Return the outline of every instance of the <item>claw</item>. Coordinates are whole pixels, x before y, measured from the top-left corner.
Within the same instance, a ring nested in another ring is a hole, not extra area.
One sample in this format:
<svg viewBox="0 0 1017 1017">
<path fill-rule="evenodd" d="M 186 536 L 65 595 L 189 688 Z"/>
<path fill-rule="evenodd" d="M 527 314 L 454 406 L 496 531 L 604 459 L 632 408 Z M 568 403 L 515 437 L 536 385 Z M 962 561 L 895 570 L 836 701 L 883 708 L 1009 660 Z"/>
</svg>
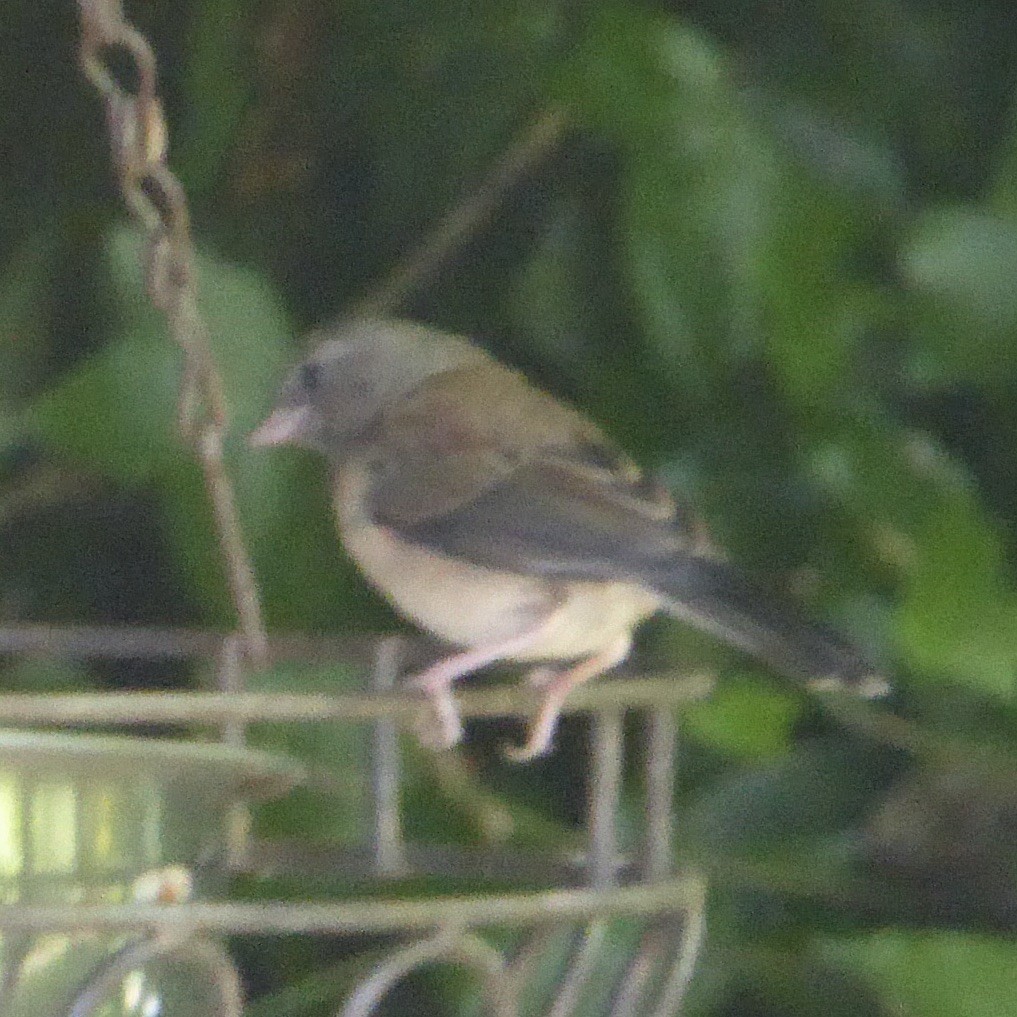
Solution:
<svg viewBox="0 0 1017 1017">
<path fill-rule="evenodd" d="M 460 714 L 449 686 L 432 690 L 423 690 L 432 708 L 432 715 L 423 714 L 419 716 L 415 728 L 420 745 L 437 751 L 450 749 L 462 741 L 464 732 Z M 429 723 L 433 719 L 436 723 Z"/>
<path fill-rule="evenodd" d="M 503 750 L 507 758 L 516 762 L 526 762 L 547 753 L 552 744 L 564 703 L 574 688 L 612 668 L 628 655 L 632 640 L 626 635 L 600 653 L 579 663 L 568 669 L 556 671 L 551 668 L 539 668 L 528 675 L 528 680 L 543 689 L 543 694 L 537 714 L 531 723 L 524 743 L 519 746 L 507 746 Z"/>
</svg>

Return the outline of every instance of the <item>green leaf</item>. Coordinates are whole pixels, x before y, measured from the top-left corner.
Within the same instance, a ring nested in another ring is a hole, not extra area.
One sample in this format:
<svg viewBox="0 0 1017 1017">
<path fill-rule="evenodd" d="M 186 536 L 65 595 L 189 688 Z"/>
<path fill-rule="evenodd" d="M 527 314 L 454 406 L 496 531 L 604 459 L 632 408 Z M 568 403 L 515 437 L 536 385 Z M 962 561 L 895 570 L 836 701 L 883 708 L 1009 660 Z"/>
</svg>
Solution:
<svg viewBox="0 0 1017 1017">
<path fill-rule="evenodd" d="M 467 13 L 459 2 L 444 0 L 424 6 L 401 4 L 396 11 L 374 3 L 350 4 L 354 49 L 348 64 L 334 72 L 348 76 L 341 94 L 361 96 L 371 107 L 365 121 L 375 168 L 369 190 L 375 245 L 416 235 L 444 209 L 474 188 L 509 140 L 542 100 L 541 89 L 556 38 L 554 17 L 539 0 L 485 0 L 471 4 Z"/>
<path fill-rule="evenodd" d="M 1000 1017 L 1014 1012 L 1017 995 L 1017 945 L 1005 940 L 970 934 L 947 932 L 919 933 L 889 931 L 867 936 L 828 942 L 823 951 L 832 961 L 856 971 L 881 993 L 890 1012 L 927 1017 Z"/>
<path fill-rule="evenodd" d="M 858 752 L 841 747 L 812 745 L 799 748 L 765 766 L 758 763 L 728 777 L 699 799 L 685 817 L 686 842 L 704 862 L 740 855 L 774 855 L 794 865 L 803 844 L 807 844 L 813 868 L 805 876 L 807 882 L 820 878 L 821 865 L 835 871 L 843 862 L 837 839 L 860 822 L 877 793 L 884 764 L 878 752 L 861 759 Z M 818 852 L 817 844 L 830 849 Z"/>
<path fill-rule="evenodd" d="M 116 336 L 35 402 L 27 417 L 36 434 L 55 450 L 127 486 L 154 485 L 164 494 L 161 503 L 168 535 L 201 600 L 228 618 L 227 597 L 221 570 L 221 556 L 200 471 L 192 451 L 181 440 L 176 424 L 183 356 L 167 334 L 165 320 L 147 304 L 141 273 L 142 243 L 137 231 L 116 227 L 109 239 L 106 253 L 112 292 L 119 305 L 121 325 Z M 255 552 L 264 541 L 279 542 L 288 531 L 286 519 L 292 515 L 292 477 L 297 464 L 247 450 L 242 439 L 268 408 L 282 375 L 289 324 L 270 286 L 256 273 L 227 263 L 209 253 L 200 253 L 196 260 L 200 304 L 228 402 L 231 428 L 225 452 L 247 533 Z"/>
<path fill-rule="evenodd" d="M 3 688 L 8 691 L 37 693 L 78 692 L 91 686 L 93 682 L 85 666 L 79 662 L 75 662 L 49 659 L 45 657 L 27 657 L 12 664 L 2 672 Z"/>
<path fill-rule="evenodd" d="M 897 617 L 900 644 L 911 664 L 920 669 L 949 675 L 984 692 L 1006 697 L 1012 696 L 1017 675 L 1017 598 L 1005 579 L 1005 555 L 999 536 L 966 497 L 955 497 L 932 509 L 924 525 L 913 534 L 916 544 L 914 562 L 907 575 Z"/>
<path fill-rule="evenodd" d="M 683 714 L 683 725 L 691 735 L 729 755 L 746 759 L 764 759 L 776 756 L 789 749 L 791 729 L 801 713 L 801 703 L 795 699 L 758 683 L 727 681 L 706 701 L 694 704 Z"/>
<path fill-rule="evenodd" d="M 188 454 L 176 434 L 175 420 L 183 357 L 167 333 L 164 319 L 146 303 L 140 267 L 143 252 L 141 239 L 135 230 L 116 228 L 110 236 L 107 251 L 111 287 L 120 307 L 121 328 L 116 336 L 36 403 L 29 416 L 41 436 L 57 449 L 127 483 L 159 478 L 175 480 Z M 281 373 L 288 323 L 270 287 L 255 273 L 228 264 L 208 254 L 199 254 L 196 263 L 201 309 L 208 326 L 212 351 L 224 381 L 234 432 L 249 429 L 267 405 Z"/>
<path fill-rule="evenodd" d="M 1017 221 L 1017 104 L 1011 99 L 1009 123 L 996 154 L 995 171 L 991 179 L 988 197 L 993 210 L 1004 216 L 1011 222 Z"/>
<path fill-rule="evenodd" d="M 856 516 L 859 535 L 875 558 L 892 567 L 901 585 L 894 618 L 897 648 L 920 682 L 922 671 L 934 678 L 943 676 L 1005 698 L 1012 694 L 1017 666 L 1017 598 L 1007 578 L 1006 551 L 998 528 L 980 503 L 968 473 L 929 437 L 894 429 L 886 422 L 870 421 L 842 434 L 837 442 L 819 449 L 810 465 L 820 483 Z"/>
<path fill-rule="evenodd" d="M 1001 383 L 1015 363 L 1013 335 L 1017 328 L 1017 287 L 1013 286 L 1014 266 L 1017 262 L 1017 223 L 974 206 L 947 206 L 928 210 L 902 245 L 899 258 L 902 273 L 917 298 L 915 311 L 916 331 L 923 339 L 916 347 L 915 371 L 919 379 L 937 382 L 968 378 L 989 383 Z"/>
<path fill-rule="evenodd" d="M 589 26 L 583 46 L 560 82 L 560 92 L 581 118 L 617 142 L 624 156 L 620 226 L 633 290 L 647 330 L 656 341 L 663 361 L 691 388 L 712 381 L 719 366 L 753 348 L 758 303 L 758 256 L 767 218 L 774 163 L 767 137 L 750 120 L 719 49 L 709 40 L 679 20 L 619 5 L 601 7 Z"/>
<path fill-rule="evenodd" d="M 31 406 L 27 420 L 35 431 L 48 445 L 64 455 L 126 483 L 137 484 L 177 470 L 188 454 L 175 436 L 174 415 L 182 356 L 163 338 L 138 331 L 104 347 Z"/>
<path fill-rule="evenodd" d="M 971 206 L 954 206 L 932 209 L 920 220 L 901 252 L 901 265 L 909 282 L 920 292 L 928 294 L 960 309 L 974 320 L 999 329 L 1010 329 L 1017 323 L 1017 294 L 1014 290 L 1012 268 L 1017 256 L 1017 225 L 986 210 Z"/>
<path fill-rule="evenodd" d="M 767 250 L 759 261 L 763 284 L 762 296 L 770 361 L 788 396 L 798 404 L 826 417 L 843 404 L 846 395 L 858 389 L 844 382 L 850 376 L 856 348 L 883 305 L 874 292 L 849 274 L 850 261 L 864 234 L 861 208 L 846 201 L 842 194 L 825 189 L 802 174 L 788 172 L 774 200 L 772 228 L 766 234 Z"/>
</svg>

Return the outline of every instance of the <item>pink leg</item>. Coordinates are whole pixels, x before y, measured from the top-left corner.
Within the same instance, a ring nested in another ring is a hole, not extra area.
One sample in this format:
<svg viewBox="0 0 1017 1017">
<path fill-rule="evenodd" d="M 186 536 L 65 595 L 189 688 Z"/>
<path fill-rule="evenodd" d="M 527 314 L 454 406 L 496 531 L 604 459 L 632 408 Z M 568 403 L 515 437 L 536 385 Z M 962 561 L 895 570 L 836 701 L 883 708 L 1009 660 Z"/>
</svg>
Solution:
<svg viewBox="0 0 1017 1017">
<path fill-rule="evenodd" d="M 428 742 L 436 748 L 450 748 L 462 739 L 462 725 L 451 689 L 454 682 L 485 666 L 527 649 L 539 638 L 549 620 L 550 615 L 542 618 L 539 623 L 511 638 L 477 647 L 442 659 L 420 672 L 406 679 L 406 684 L 423 692 L 432 703 L 439 726 L 438 732 L 428 732 Z"/>
<path fill-rule="evenodd" d="M 547 752 L 551 745 L 563 704 L 574 688 L 614 667 L 628 656 L 631 648 L 631 636 L 627 633 L 599 653 L 566 670 L 560 672 L 549 678 L 547 669 L 539 668 L 530 676 L 534 683 L 545 690 L 538 713 L 530 725 L 526 740 L 522 746 L 508 748 L 505 753 L 514 761 L 528 761 Z"/>
</svg>

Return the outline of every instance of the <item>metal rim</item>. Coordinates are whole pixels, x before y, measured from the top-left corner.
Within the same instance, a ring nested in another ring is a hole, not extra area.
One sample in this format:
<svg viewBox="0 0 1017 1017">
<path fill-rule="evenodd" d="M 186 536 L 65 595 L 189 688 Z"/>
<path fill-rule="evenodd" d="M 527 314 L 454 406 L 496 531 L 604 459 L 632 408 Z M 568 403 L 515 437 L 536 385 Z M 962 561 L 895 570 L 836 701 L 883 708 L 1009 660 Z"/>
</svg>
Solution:
<svg viewBox="0 0 1017 1017">
<path fill-rule="evenodd" d="M 283 795 L 304 777 L 303 768 L 288 759 L 258 750 L 224 745 L 220 743 L 197 743 L 166 739 L 112 735 L 97 735 L 0 729 L 0 769 L 37 773 L 43 771 L 94 775 L 178 777 L 192 770 L 194 777 L 204 777 L 214 771 L 217 786 L 224 789 L 231 783 L 235 793 L 251 798 L 268 798 Z"/>
</svg>

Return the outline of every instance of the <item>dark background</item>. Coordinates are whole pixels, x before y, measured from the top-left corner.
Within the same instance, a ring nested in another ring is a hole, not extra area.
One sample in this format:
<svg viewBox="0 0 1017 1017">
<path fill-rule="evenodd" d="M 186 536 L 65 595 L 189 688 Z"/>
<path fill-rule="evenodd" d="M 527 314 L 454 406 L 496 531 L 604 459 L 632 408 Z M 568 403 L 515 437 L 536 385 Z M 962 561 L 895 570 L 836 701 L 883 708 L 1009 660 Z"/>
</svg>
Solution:
<svg viewBox="0 0 1017 1017">
<path fill-rule="evenodd" d="M 853 1014 L 998 1015 L 1017 1011 L 1017 708 L 1017 604 L 1013 565 L 1017 496 L 1017 152 L 1014 111 L 1017 23 L 1011 3 L 828 2 L 655 4 L 416 0 L 209 0 L 128 5 L 158 54 L 175 167 L 191 200 L 203 298 L 233 412 L 229 459 L 272 630 L 342 633 L 393 629 L 398 623 L 356 578 L 336 546 L 319 465 L 298 453 L 253 454 L 243 446 L 310 325 L 342 312 L 378 284 L 487 173 L 535 115 L 558 105 L 570 123 L 559 148 L 509 194 L 404 312 L 466 333 L 588 412 L 702 512 L 733 557 L 853 636 L 897 676 L 896 710 L 907 748 L 892 747 L 866 724 L 850 729 L 801 691 L 702 638 L 654 625 L 640 651 L 646 664 L 710 664 L 722 676 L 716 696 L 686 714 L 679 850 L 713 867 L 710 938 L 690 1007 L 705 1015 Z M 230 625 L 233 619 L 199 471 L 173 430 L 180 357 L 143 297 L 136 236 L 114 191 L 100 103 L 77 69 L 74 4 L 12 0 L 4 7 L 0 72 L 0 621 Z M 584 726 L 570 722 L 555 757 L 524 770 L 500 767 L 491 747 L 507 730 L 488 725 L 472 732 L 478 786 L 512 816 L 531 847 L 557 846 L 584 784 Z M 265 818 L 266 832 L 341 841 L 355 835 L 362 799 L 353 734 L 268 733 L 265 741 L 336 768 L 335 797 L 276 809 Z M 33 660 L 0 665 L 3 687 L 22 690 L 188 686 L 207 676 L 137 661 L 106 668 Z M 247 959 L 259 1014 L 330 1013 L 323 1003 L 272 995 L 297 976 L 314 980 L 318 948 L 266 946 Z M 423 769 L 408 802 L 420 838 L 484 841 Z M 361 687 L 362 677 L 275 671 L 256 680 L 265 688 Z M 428 985 L 432 1006 L 466 1014 L 462 985 Z"/>
</svg>

